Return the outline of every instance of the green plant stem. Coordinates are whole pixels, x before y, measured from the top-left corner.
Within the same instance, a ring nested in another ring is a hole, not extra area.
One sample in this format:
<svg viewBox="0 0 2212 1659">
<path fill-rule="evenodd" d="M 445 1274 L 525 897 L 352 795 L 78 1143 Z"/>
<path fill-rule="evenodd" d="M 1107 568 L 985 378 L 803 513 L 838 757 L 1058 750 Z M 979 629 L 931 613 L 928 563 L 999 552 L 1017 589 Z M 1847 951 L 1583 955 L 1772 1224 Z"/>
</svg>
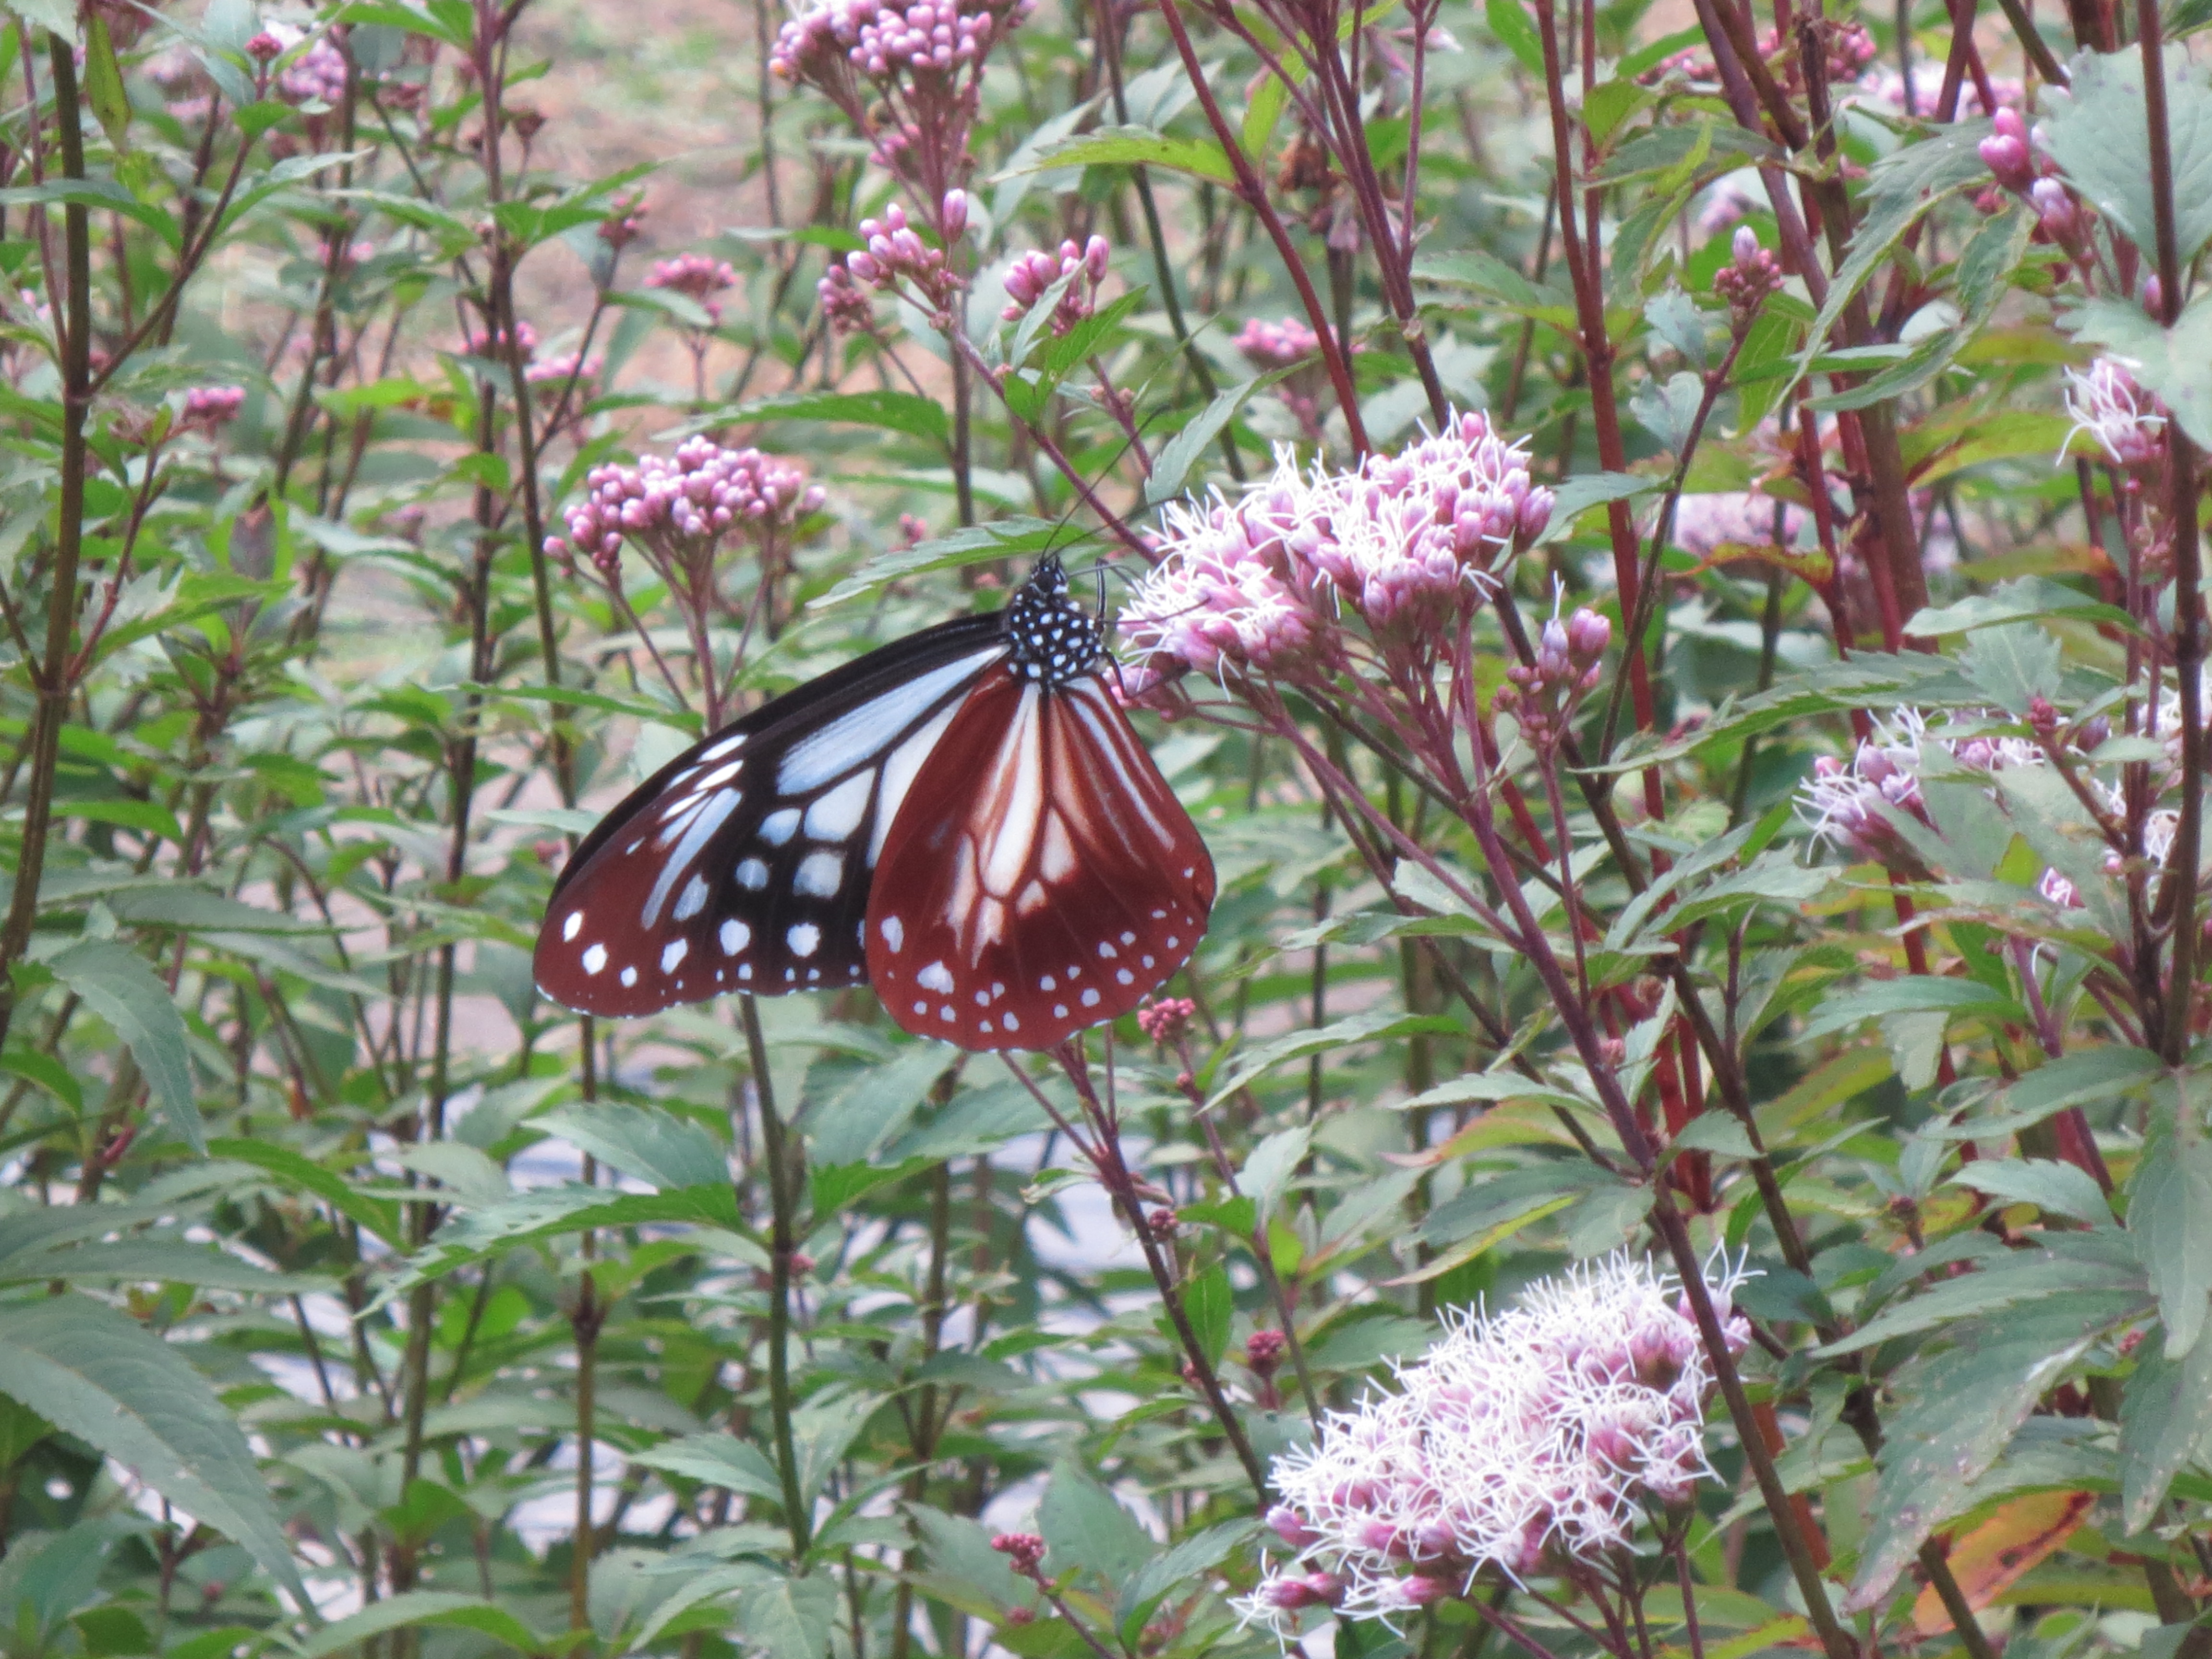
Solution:
<svg viewBox="0 0 2212 1659">
<path fill-rule="evenodd" d="M 799 1176 L 795 1143 L 789 1142 L 776 1106 L 756 999 L 747 992 L 738 998 L 753 1079 L 771 1206 L 768 1380 L 774 1442 L 795 1573 L 806 1571 L 811 1517 L 803 1503 L 793 1422 L 793 1400 L 789 1375 L 792 1268 L 797 1249 L 795 1183 Z"/>
<path fill-rule="evenodd" d="M 46 844 L 52 817 L 60 736 L 74 688 L 69 678 L 84 528 L 92 330 L 89 209 L 79 199 L 64 206 L 66 330 L 62 343 L 63 418 L 56 547 L 48 586 L 45 659 L 32 669 L 36 696 L 29 750 L 27 791 L 9 908 L 0 930 L 0 1042 L 4 1042 L 16 1004 L 11 971 L 27 947 L 36 916 Z M 72 49 L 60 36 L 49 34 L 47 49 L 54 87 L 57 137 L 64 178 L 80 181 L 86 177 L 80 94 Z"/>
</svg>

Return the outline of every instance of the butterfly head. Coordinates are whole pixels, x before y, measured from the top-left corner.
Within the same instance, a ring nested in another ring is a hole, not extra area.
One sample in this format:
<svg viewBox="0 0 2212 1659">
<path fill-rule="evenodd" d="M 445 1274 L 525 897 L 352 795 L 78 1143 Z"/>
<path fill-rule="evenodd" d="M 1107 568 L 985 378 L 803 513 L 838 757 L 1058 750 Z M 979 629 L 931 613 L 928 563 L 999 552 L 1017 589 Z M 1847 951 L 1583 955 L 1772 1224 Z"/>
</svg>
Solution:
<svg viewBox="0 0 2212 1659">
<path fill-rule="evenodd" d="M 1012 646 L 1009 665 L 1016 675 L 1054 689 L 1069 684 L 1092 671 L 1104 650 L 1101 624 L 1070 600 L 1068 580 L 1057 555 L 1048 554 L 1006 607 L 1006 628 Z"/>
</svg>

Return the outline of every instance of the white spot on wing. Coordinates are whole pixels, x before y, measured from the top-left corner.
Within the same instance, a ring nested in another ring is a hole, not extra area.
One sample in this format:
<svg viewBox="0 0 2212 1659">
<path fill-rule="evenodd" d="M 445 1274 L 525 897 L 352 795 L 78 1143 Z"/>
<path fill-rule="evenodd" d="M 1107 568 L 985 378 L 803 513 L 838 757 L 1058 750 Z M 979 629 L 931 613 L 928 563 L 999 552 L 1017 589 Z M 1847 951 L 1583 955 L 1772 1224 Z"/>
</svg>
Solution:
<svg viewBox="0 0 2212 1659">
<path fill-rule="evenodd" d="M 811 956 L 818 946 L 820 939 L 820 928 L 814 923 L 799 923 L 791 927 L 787 932 L 787 942 L 793 955 L 802 957 Z"/>
<path fill-rule="evenodd" d="M 707 884 L 700 875 L 694 874 L 679 896 L 672 915 L 675 921 L 683 921 L 697 914 L 704 908 L 709 896 Z"/>
<path fill-rule="evenodd" d="M 1080 1000 L 1084 1006 L 1088 1007 L 1097 1006 L 1100 1000 L 1100 993 L 1095 988 L 1085 989 Z"/>
<path fill-rule="evenodd" d="M 595 975 L 605 969 L 608 957 L 608 953 L 604 944 L 595 943 L 584 951 L 581 957 L 581 963 L 586 975 Z"/>
<path fill-rule="evenodd" d="M 741 885 L 750 890 L 758 890 L 765 886 L 769 878 L 768 867 L 763 861 L 757 858 L 748 858 L 739 864 L 736 872 L 736 878 Z"/>
<path fill-rule="evenodd" d="M 841 885 L 844 869 L 843 856 L 838 852 L 821 851 L 811 854 L 803 860 L 793 879 L 793 890 L 799 894 L 824 898 L 833 897 Z"/>
<path fill-rule="evenodd" d="M 584 917 L 581 908 L 570 913 L 563 926 L 562 936 L 564 942 L 573 941 L 582 927 Z"/>
<path fill-rule="evenodd" d="M 620 981 L 625 988 L 635 986 L 639 973 L 635 966 L 623 968 L 620 975 Z"/>
<path fill-rule="evenodd" d="M 901 919 L 894 915 L 883 918 L 879 924 L 879 933 L 888 950 L 895 954 L 902 949 L 903 941 L 903 927 Z"/>
<path fill-rule="evenodd" d="M 733 919 L 723 921 L 719 930 L 720 943 L 724 954 L 733 956 L 744 949 L 750 940 L 750 930 L 747 923 Z"/>
<path fill-rule="evenodd" d="M 758 831 L 760 837 L 772 846 L 781 846 L 788 842 L 800 823 L 801 813 L 798 808 L 784 808 L 770 814 L 762 822 Z"/>
<path fill-rule="evenodd" d="M 1134 977 L 1131 970 L 1126 969 L 1117 969 L 1115 975 L 1117 981 L 1124 985 L 1133 984 Z"/>
<path fill-rule="evenodd" d="M 1016 1016 L 1011 1012 L 1006 1012 L 1001 1016 L 1005 1029 L 1009 1031 L 1014 1031 L 1019 1030 L 1019 1023 Z"/>
<path fill-rule="evenodd" d="M 950 994 L 953 988 L 953 979 L 943 961 L 936 961 L 927 965 L 915 975 L 916 982 L 926 988 L 945 994 Z"/>
<path fill-rule="evenodd" d="M 664 974 L 672 972 L 688 953 L 688 941 L 678 938 L 665 946 L 660 957 L 660 971 Z"/>
<path fill-rule="evenodd" d="M 864 770 L 824 793 L 806 809 L 804 820 L 805 832 L 811 839 L 829 842 L 841 842 L 851 836 L 864 817 L 875 781 L 870 773 Z"/>
</svg>

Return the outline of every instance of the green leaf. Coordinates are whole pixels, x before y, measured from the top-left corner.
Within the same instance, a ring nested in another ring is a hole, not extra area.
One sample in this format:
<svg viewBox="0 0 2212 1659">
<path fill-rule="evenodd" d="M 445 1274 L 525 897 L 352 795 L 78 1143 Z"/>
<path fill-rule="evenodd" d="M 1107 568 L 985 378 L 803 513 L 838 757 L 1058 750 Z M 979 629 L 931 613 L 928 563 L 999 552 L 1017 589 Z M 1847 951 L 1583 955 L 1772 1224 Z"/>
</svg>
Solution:
<svg viewBox="0 0 2212 1659">
<path fill-rule="evenodd" d="M 2125 1384 L 2120 1416 L 2119 1449 L 2124 1524 L 2128 1534 L 2139 1534 L 2153 1524 L 2175 1477 L 2187 1462 L 2199 1456 L 2212 1433 L 2212 1342 L 2198 1340 L 2182 1357 L 2162 1352 L 2158 1358 L 2141 1359 Z"/>
<path fill-rule="evenodd" d="M 925 1042 L 902 1048 L 890 1060 L 865 1067 L 840 1094 L 819 1106 L 809 1106 L 803 1119 L 812 1162 L 829 1167 L 866 1164 L 890 1139 L 902 1132 L 958 1055 L 950 1046 Z"/>
<path fill-rule="evenodd" d="M 784 1495 L 777 1470 L 765 1454 L 757 1446 L 726 1433 L 716 1432 L 687 1436 L 629 1454 L 629 1461 L 757 1498 L 781 1508 Z"/>
<path fill-rule="evenodd" d="M 820 1659 L 830 1651 L 831 1633 L 839 1613 L 838 1588 L 826 1572 L 802 1578 L 780 1573 L 744 1592 L 738 1602 L 738 1627 L 750 1644 L 756 1644 L 771 1659 Z"/>
<path fill-rule="evenodd" d="M 597 1102 L 590 1106 L 568 1106 L 532 1121 L 533 1126 L 555 1134 L 595 1158 L 663 1192 L 708 1187 L 730 1178 L 725 1150 L 704 1127 L 662 1109 Z"/>
<path fill-rule="evenodd" d="M 1307 1156 L 1313 1133 L 1309 1126 L 1298 1126 L 1267 1135 L 1248 1155 L 1236 1181 L 1238 1192 L 1254 1200 L 1255 1206 L 1255 1225 L 1263 1224 L 1273 1212 L 1299 1164 Z"/>
<path fill-rule="evenodd" d="M 1540 39 L 1521 0 L 1485 0 L 1484 15 L 1491 33 L 1514 57 L 1522 68 L 1541 84 L 1546 74 Z"/>
<path fill-rule="evenodd" d="M 2098 1298 L 2079 1298 L 2091 1311 L 2069 1304 L 2028 1321 L 2021 1317 L 1964 1328 L 1954 1334 L 1960 1346 L 1909 1364 L 1893 1382 L 1905 1404 L 1887 1417 L 1888 1438 L 1879 1458 L 1880 1475 L 1861 1566 L 1845 1605 L 1856 1612 L 1879 1602 L 1936 1528 L 1955 1514 L 1973 1482 L 1990 1467 L 2039 1400 L 2088 1350 L 2101 1320 Z"/>
<path fill-rule="evenodd" d="M 184 1021 L 167 988 L 143 959 L 116 941 L 85 938 L 46 959 L 46 967 L 122 1038 L 148 1082 L 154 1099 L 173 1132 L 196 1155 L 205 1156 L 209 1148 L 195 1097 Z"/>
<path fill-rule="evenodd" d="M 543 1653 L 550 1644 L 522 1624 L 514 1614 L 489 1601 L 448 1591 L 412 1590 L 388 1596 L 319 1630 L 297 1652 L 300 1659 L 333 1659 L 334 1656 L 363 1650 L 368 1638 L 398 1630 L 432 1627 L 471 1630 L 524 1654 Z"/>
<path fill-rule="evenodd" d="M 2109 1225 L 2112 1218 L 2111 1207 L 2096 1182 L 2076 1166 L 2052 1160 L 1987 1159 L 1967 1164 L 1949 1178 L 1949 1183 L 1987 1194 L 2004 1204 L 2033 1203 L 2045 1214 L 2079 1220 L 2092 1225 Z"/>
<path fill-rule="evenodd" d="M 1948 1015 L 1968 1014 L 2028 1024 L 2027 1013 L 2010 1000 L 1975 981 L 1924 975 L 1875 981 L 1827 1000 L 1808 1023 L 1802 1035 L 1808 1039 L 1849 1029 L 1869 1019 L 1919 1012 L 1941 1012 Z"/>
<path fill-rule="evenodd" d="M 506 1202 L 462 1214 L 441 1228 L 428 1248 L 413 1258 L 381 1293 L 385 1300 L 503 1249 L 591 1229 L 626 1227 L 662 1223 L 733 1229 L 740 1225 L 732 1189 L 726 1182 L 655 1194 L 611 1194 L 609 1188 L 574 1184 L 525 1191 Z"/>
<path fill-rule="evenodd" d="M 118 154 L 126 150 L 131 108 L 106 18 L 96 10 L 89 12 L 84 46 L 84 93 L 106 134 Z"/>
<path fill-rule="evenodd" d="M 1171 137 L 1144 127 L 1108 125 L 1087 133 L 1041 146 L 1017 167 L 995 176 L 994 182 L 1026 173 L 1081 166 L 1140 165 L 1162 167 L 1223 184 L 1234 182 L 1235 169 L 1225 151 L 1212 139 Z"/>
<path fill-rule="evenodd" d="M 1458 1034 L 1459 1027 L 1450 1020 L 1434 1016 L 1409 1015 L 1386 1010 L 1373 1010 L 1321 1027 L 1295 1031 L 1241 1054 L 1229 1080 L 1214 1087 L 1204 1109 L 1211 1110 L 1277 1064 L 1359 1042 L 1378 1041 L 1426 1033 Z"/>
<path fill-rule="evenodd" d="M 975 1521 L 914 1502 L 902 1506 L 923 1540 L 935 1575 L 972 1587 L 1000 1609 L 1026 1601 L 1027 1586 L 1014 1576 L 1007 1557 L 992 1548 L 990 1531 Z"/>
<path fill-rule="evenodd" d="M 348 1179 L 315 1163 L 293 1149 L 266 1141 L 224 1139 L 210 1143 L 208 1151 L 210 1157 L 252 1165 L 276 1177 L 285 1185 L 321 1199 L 388 1246 L 397 1248 L 402 1242 L 404 1229 L 398 1206 L 359 1192 Z"/>
<path fill-rule="evenodd" d="M 73 46 L 77 43 L 77 8 L 72 0 L 4 0 L 0 9 L 19 19 L 27 26 L 46 29 Z"/>
<path fill-rule="evenodd" d="M 1577 517 L 1592 507 L 1657 491 L 1662 486 L 1657 480 L 1625 473 L 1602 472 L 1578 475 L 1564 480 L 1556 489 L 1550 520 L 1537 545 L 1568 534 Z"/>
<path fill-rule="evenodd" d="M 1057 550 L 1064 553 L 1090 538 L 1089 534 L 1061 522 L 1024 516 L 1015 516 L 965 528 L 871 560 L 810 604 L 810 609 L 828 607 L 873 593 L 884 586 L 925 574 Z"/>
<path fill-rule="evenodd" d="M 2137 382 L 2165 402 L 2186 432 L 2200 444 L 2212 443 L 2212 295 L 2201 295 L 2189 304 L 2171 330 L 2162 327 L 2134 301 L 2100 297 L 2089 300 L 2059 317 L 2059 325 L 2084 342 L 2102 345 L 2128 362 Z"/>
<path fill-rule="evenodd" d="M 1227 1349 L 1234 1316 L 1234 1297 L 1225 1266 L 1218 1261 L 1188 1281 L 1182 1288 L 1183 1307 L 1199 1345 L 1211 1364 L 1218 1366 Z"/>
<path fill-rule="evenodd" d="M 676 431 L 686 435 L 695 431 L 739 422 L 794 420 L 824 421 L 871 426 L 946 445 L 951 441 L 951 418 L 945 404 L 909 392 L 883 388 L 852 392 L 799 392 L 778 395 L 718 408 L 693 417 Z"/>
<path fill-rule="evenodd" d="M 1143 1626 L 1161 1601 L 1170 1593 L 1188 1593 L 1201 1580 L 1198 1577 L 1248 1542 L 1259 1530 L 1259 1522 L 1249 1517 L 1218 1524 L 1182 1540 L 1149 1561 L 1140 1573 L 1121 1587 L 1115 1605 L 1125 1649 L 1139 1651 Z"/>
<path fill-rule="evenodd" d="M 2052 1248 L 2007 1252 L 1971 1273 L 1937 1282 L 1844 1338 L 1817 1351 L 1823 1358 L 1861 1351 L 1897 1338 L 1977 1316 L 2047 1300 L 2076 1297 L 2102 1301 L 2118 1319 L 2130 1316 L 2148 1304 L 2148 1287 L 2139 1267 L 2119 1258 L 2110 1247 L 2129 1242 L 2114 1228 L 2051 1240 Z"/>
<path fill-rule="evenodd" d="M 2070 87 L 2051 94 L 2051 107 L 2042 124 L 2044 143 L 2071 184 L 2146 252 L 2157 246 L 2143 65 L 2140 52 L 2132 47 L 2110 54 L 2079 52 L 2069 66 Z M 2212 235 L 2212 90 L 2180 47 L 2165 54 L 2169 153 L 2172 178 L 2172 209 L 2181 263 L 2187 265 Z"/>
<path fill-rule="evenodd" d="M 116 1310 L 82 1295 L 72 1293 L 0 1305 L 0 1391 L 132 1470 L 155 1491 L 228 1537 L 251 1555 L 304 1608 L 311 1605 L 250 1446 L 206 1381 L 173 1346 Z"/>
<path fill-rule="evenodd" d="M 2140 627 L 2124 610 L 2043 577 L 2027 576 L 2002 583 L 1988 594 L 1970 594 L 1948 605 L 1923 609 L 1906 622 L 1905 632 L 1911 636 L 1930 637 L 1962 634 L 1989 627 L 2069 616 L 2139 634 Z"/>
<path fill-rule="evenodd" d="M 1157 505 L 1182 492 L 1190 470 L 1200 455 L 1218 441 L 1221 433 L 1256 392 L 1294 371 L 1291 368 L 1273 369 L 1220 392 L 1157 452 L 1144 489 L 1146 505 Z"/>
<path fill-rule="evenodd" d="M 1976 1139 L 2010 1135 L 2071 1107 L 2093 1104 L 2130 1093 L 2166 1073 L 2155 1053 L 2130 1045 L 2114 1044 L 2075 1051 L 2039 1067 L 1998 1092 L 1990 1103 L 1993 1111 L 1970 1115 L 1954 1126 L 1929 1125 L 1922 1133 L 1946 1139 Z"/>
<path fill-rule="evenodd" d="M 1069 1461 L 1055 1466 L 1038 1508 L 1038 1525 L 1048 1551 L 1044 1564 L 1048 1576 L 1057 1579 L 1072 1571 L 1091 1573 L 1112 1593 L 1139 1574 L 1155 1553 L 1152 1541 L 1130 1512 L 1107 1490 Z"/>
<path fill-rule="evenodd" d="M 2204 1333 L 2212 1288 L 2212 1142 L 2163 1139 L 2148 1147 L 2136 1178 L 2128 1212 L 2128 1225 L 2160 1305 L 2166 1356 L 2176 1360 L 2187 1355 Z"/>
</svg>

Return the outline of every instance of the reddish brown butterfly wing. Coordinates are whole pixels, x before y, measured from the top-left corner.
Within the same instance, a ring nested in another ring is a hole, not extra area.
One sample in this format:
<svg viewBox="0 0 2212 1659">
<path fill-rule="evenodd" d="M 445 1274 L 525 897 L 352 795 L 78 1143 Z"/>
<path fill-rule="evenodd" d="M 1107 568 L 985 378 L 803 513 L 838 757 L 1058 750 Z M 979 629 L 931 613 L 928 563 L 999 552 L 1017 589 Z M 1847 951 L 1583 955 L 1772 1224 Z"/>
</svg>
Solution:
<svg viewBox="0 0 2212 1659">
<path fill-rule="evenodd" d="M 876 872 L 865 925 L 869 979 L 902 1028 L 978 1051 L 1049 1048 L 1079 1030 L 1127 1014 L 1182 966 L 1204 932 L 1216 889 L 1213 866 L 1194 826 L 1097 673 L 1054 686 L 1000 667 L 986 675 L 960 708 L 891 823 Z"/>
</svg>

